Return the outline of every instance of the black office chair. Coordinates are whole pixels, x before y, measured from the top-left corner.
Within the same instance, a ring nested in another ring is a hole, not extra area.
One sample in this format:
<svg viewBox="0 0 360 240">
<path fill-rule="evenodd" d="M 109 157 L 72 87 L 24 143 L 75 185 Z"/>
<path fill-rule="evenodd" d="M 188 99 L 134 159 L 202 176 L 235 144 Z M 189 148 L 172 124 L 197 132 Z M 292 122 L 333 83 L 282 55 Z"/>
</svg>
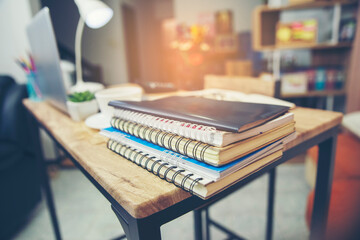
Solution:
<svg viewBox="0 0 360 240">
<path fill-rule="evenodd" d="M 12 77 L 6 76 L 0 76 L 0 239 L 7 239 L 13 236 L 26 221 L 30 213 L 41 199 L 40 184 L 37 162 L 34 156 L 32 140 L 30 136 L 26 112 L 21 100 L 27 97 L 26 85 L 17 85 Z"/>
</svg>

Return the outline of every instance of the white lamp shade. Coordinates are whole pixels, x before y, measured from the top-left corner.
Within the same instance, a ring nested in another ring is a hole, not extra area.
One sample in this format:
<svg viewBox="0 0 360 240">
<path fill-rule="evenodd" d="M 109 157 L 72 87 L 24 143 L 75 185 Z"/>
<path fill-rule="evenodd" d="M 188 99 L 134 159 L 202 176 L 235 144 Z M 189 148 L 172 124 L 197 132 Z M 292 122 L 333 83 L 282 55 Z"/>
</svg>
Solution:
<svg viewBox="0 0 360 240">
<path fill-rule="evenodd" d="M 94 29 L 100 28 L 110 21 L 109 20 L 113 17 L 113 10 L 104 3 L 102 1 L 96 0 L 74 0 L 77 5 L 81 16 L 84 20 L 87 26 Z"/>
</svg>

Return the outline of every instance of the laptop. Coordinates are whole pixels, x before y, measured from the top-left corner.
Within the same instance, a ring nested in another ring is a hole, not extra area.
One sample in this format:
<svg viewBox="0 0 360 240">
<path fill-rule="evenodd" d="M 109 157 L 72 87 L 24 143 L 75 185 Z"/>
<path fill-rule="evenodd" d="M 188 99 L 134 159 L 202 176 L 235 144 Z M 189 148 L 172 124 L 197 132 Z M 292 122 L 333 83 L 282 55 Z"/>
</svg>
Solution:
<svg viewBox="0 0 360 240">
<path fill-rule="evenodd" d="M 47 100 L 53 105 L 64 112 L 67 112 L 66 100 L 67 96 L 65 85 L 60 65 L 60 59 L 55 38 L 55 36 L 48 7 L 45 7 L 37 13 L 28 25 L 26 29 L 29 42 L 37 70 L 37 77 L 40 89 L 46 101 Z"/>
</svg>

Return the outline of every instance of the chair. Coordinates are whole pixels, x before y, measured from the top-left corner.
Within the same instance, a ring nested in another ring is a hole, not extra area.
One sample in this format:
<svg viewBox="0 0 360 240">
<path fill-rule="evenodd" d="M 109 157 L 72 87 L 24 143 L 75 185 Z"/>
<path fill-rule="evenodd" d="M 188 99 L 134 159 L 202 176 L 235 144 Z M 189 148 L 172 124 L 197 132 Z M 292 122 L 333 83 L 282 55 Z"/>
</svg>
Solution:
<svg viewBox="0 0 360 240">
<path fill-rule="evenodd" d="M 273 97 L 278 97 L 279 93 L 278 94 L 279 82 L 277 81 L 267 81 L 260 78 L 251 77 L 245 76 L 238 76 L 216 75 L 206 75 L 204 78 L 204 89 L 215 88 L 238 91 L 248 94 L 260 94 Z"/>
<path fill-rule="evenodd" d="M 26 85 L 17 85 L 12 77 L 6 76 L 0 76 L 0 189 L 1 193 L 0 202 L 0 239 L 7 239 L 13 236 L 26 220 L 29 215 L 41 198 L 39 174 L 37 172 L 37 163 L 33 151 L 33 146 L 29 131 L 25 109 L 22 103 L 22 99 L 27 97 Z"/>
<path fill-rule="evenodd" d="M 360 115 L 352 114 L 351 113 L 350 118 L 358 116 L 357 121 L 347 121 L 348 117 L 346 114 L 343 121 L 343 126 L 352 133 L 355 134 L 343 133 L 339 134 L 336 152 L 332 191 L 330 202 L 326 239 L 342 239 L 346 240 L 355 239 L 359 239 L 360 233 L 360 208 L 359 204 L 360 200 L 360 139 L 352 129 L 360 130 L 355 127 L 351 127 L 353 123 L 358 125 L 360 119 Z M 315 175 L 317 163 L 317 149 L 314 147 L 308 151 L 309 158 L 307 158 L 307 179 L 312 187 L 315 183 Z M 314 199 L 314 189 L 308 195 L 306 214 L 306 220 L 309 227 L 310 225 L 310 218 L 312 211 Z"/>
</svg>

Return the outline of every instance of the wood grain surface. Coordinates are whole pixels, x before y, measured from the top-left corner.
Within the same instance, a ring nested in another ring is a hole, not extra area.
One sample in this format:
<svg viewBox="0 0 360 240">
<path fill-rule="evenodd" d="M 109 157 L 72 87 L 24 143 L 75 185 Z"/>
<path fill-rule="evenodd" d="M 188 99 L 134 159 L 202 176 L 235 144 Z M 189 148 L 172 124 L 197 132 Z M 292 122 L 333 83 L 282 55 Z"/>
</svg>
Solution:
<svg viewBox="0 0 360 240">
<path fill-rule="evenodd" d="M 74 122 L 65 114 L 56 109 L 46 102 L 33 102 L 27 99 L 23 101 L 26 107 L 37 120 L 74 158 L 113 198 L 135 218 L 143 218 L 166 208 L 189 197 L 190 194 L 177 187 L 163 180 L 125 159 L 112 152 L 106 148 L 106 139 L 97 133 L 99 132 L 89 128 L 82 122 Z M 295 114 L 296 125 L 298 136 L 295 140 L 287 145 L 286 148 L 292 147 L 328 129 L 337 125 L 341 122 L 342 115 L 339 113 L 301 108 L 297 108 L 292 110 Z"/>
<path fill-rule="evenodd" d="M 306 108 L 297 107 L 289 112 L 294 113 L 295 126 L 297 135 L 296 139 L 286 145 L 284 150 L 290 149 L 290 148 L 295 146 L 315 136 L 326 131 L 327 130 L 340 124 L 342 120 L 343 114 L 338 112 L 327 111 L 323 110 Z"/>
</svg>

